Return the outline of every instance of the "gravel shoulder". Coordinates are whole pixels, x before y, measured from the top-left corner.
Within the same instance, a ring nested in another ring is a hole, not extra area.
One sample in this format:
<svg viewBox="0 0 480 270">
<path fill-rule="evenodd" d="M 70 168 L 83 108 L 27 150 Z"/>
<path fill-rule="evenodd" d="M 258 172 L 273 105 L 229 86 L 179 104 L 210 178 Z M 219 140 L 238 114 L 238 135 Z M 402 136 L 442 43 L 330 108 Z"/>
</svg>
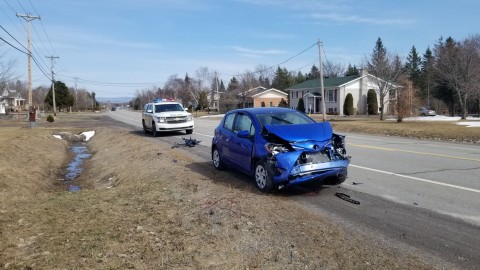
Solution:
<svg viewBox="0 0 480 270">
<path fill-rule="evenodd" d="M 0 121 L 0 228 L 0 267 L 7 269 L 215 269 L 431 269 L 453 268 L 439 261 L 433 261 L 395 244 L 360 234 L 356 234 L 320 212 L 305 207 L 286 196 L 260 194 L 245 176 L 230 171 L 218 172 L 207 162 L 200 161 L 181 148 L 175 148 L 97 114 L 59 115 L 54 123 L 40 122 L 36 128 L 27 128 L 23 122 Z M 53 132 L 64 131 L 76 134 L 94 129 L 95 134 L 86 144 L 93 157 L 87 160 L 83 173 L 75 182 L 83 189 L 79 192 L 68 192 L 68 187 L 63 180 L 66 166 L 71 158 L 68 142 L 53 137 Z"/>
</svg>

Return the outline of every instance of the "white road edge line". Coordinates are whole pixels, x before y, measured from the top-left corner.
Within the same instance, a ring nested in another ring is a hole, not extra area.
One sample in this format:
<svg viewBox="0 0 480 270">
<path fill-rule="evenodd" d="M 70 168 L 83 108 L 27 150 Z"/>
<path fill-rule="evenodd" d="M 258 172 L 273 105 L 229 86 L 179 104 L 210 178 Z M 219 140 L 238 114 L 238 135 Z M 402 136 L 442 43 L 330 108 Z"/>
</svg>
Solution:
<svg viewBox="0 0 480 270">
<path fill-rule="evenodd" d="M 396 173 L 380 170 L 365 167 L 361 166 L 355 165 L 350 164 L 349 166 L 357 168 L 376 172 L 406 178 L 413 180 L 424 182 L 432 184 L 436 184 L 439 185 L 458 189 L 477 193 L 480 193 L 480 190 L 469 188 L 464 187 L 456 185 L 448 184 L 425 179 Z"/>
</svg>

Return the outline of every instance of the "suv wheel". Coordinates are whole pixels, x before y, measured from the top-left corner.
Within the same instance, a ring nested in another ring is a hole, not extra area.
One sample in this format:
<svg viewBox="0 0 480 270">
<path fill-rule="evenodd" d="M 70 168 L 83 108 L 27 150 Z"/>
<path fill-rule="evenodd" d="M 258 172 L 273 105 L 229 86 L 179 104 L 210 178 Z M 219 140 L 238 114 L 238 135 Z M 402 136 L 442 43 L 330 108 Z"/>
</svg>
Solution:
<svg viewBox="0 0 480 270">
<path fill-rule="evenodd" d="M 155 122 L 152 122 L 152 133 L 153 137 L 157 137 L 159 134 L 157 131 L 156 125 Z"/>
<path fill-rule="evenodd" d="M 145 122 L 146 121 L 142 120 L 142 125 L 144 133 L 147 133 L 147 128 L 145 124 Z"/>
</svg>

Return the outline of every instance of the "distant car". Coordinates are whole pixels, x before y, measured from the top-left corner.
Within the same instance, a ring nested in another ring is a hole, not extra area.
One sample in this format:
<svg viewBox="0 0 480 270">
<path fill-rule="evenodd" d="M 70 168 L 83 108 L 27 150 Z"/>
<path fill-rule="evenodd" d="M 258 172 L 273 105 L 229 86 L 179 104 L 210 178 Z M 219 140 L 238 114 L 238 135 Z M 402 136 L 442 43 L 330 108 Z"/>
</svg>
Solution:
<svg viewBox="0 0 480 270">
<path fill-rule="evenodd" d="M 214 167 L 219 170 L 229 167 L 252 176 L 259 190 L 266 192 L 309 181 L 321 181 L 325 184 L 340 184 L 347 179 L 347 168 L 350 162 L 350 157 L 346 155 L 344 136 L 334 133 L 329 122 L 317 122 L 304 114 L 292 109 L 273 107 L 258 108 L 239 109 L 227 112 L 216 129 L 212 140 L 211 155 Z"/>
<path fill-rule="evenodd" d="M 161 99 L 157 99 L 151 103 L 147 103 L 142 114 L 142 124 L 144 132 L 151 131 L 154 137 L 159 136 L 160 132 L 179 131 L 184 131 L 188 134 L 193 134 L 194 122 L 192 114 L 187 112 L 180 103 L 171 100 Z"/>
<path fill-rule="evenodd" d="M 419 108 L 419 115 L 422 116 L 436 116 L 436 114 L 435 110 L 434 110 L 430 108 L 430 109 L 424 106 Z"/>
<path fill-rule="evenodd" d="M 116 107 L 112 107 L 111 110 L 112 111 L 116 111 Z"/>
</svg>

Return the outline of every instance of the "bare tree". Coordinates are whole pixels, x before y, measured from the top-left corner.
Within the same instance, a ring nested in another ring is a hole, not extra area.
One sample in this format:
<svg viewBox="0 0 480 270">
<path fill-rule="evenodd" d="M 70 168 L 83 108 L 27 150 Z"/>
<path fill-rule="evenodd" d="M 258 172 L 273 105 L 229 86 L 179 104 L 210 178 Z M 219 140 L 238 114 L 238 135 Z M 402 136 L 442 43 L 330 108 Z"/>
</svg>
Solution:
<svg viewBox="0 0 480 270">
<path fill-rule="evenodd" d="M 16 62 L 13 60 L 5 60 L 5 55 L 3 54 L 4 55 L 0 55 L 0 89 L 4 89 L 5 86 L 6 88 L 7 83 L 14 81 L 17 77 L 15 74 L 15 70 Z"/>
<path fill-rule="evenodd" d="M 395 84 L 403 73 L 401 61 L 398 55 L 388 54 L 380 38 L 379 37 L 370 59 L 366 59 L 366 65 L 368 72 L 374 76 L 372 83 L 375 84 L 375 90 L 379 96 L 380 102 L 380 120 L 384 120 L 384 109 L 391 92 L 394 92 L 396 88 Z"/>
<path fill-rule="evenodd" d="M 323 66 L 324 72 L 324 76 L 327 77 L 333 77 L 333 78 L 342 76 L 346 71 L 345 65 L 344 65 L 340 63 L 335 63 L 329 60 L 326 60 Z"/>
<path fill-rule="evenodd" d="M 402 76 L 399 78 L 399 82 L 402 86 L 397 92 L 395 103 L 395 107 L 397 114 L 397 122 L 402 122 L 404 117 L 411 116 L 414 111 L 416 110 L 418 101 L 416 97 L 416 90 L 414 86 L 413 81 L 406 76 Z"/>
<path fill-rule="evenodd" d="M 462 42 L 453 42 L 450 37 L 445 43 L 441 42 L 435 46 L 436 64 L 435 69 L 437 76 L 441 77 L 456 93 L 461 110 L 461 115 L 462 119 L 465 119 L 467 115 L 467 102 L 469 98 L 478 95 L 480 86 L 478 82 L 480 78 L 480 35 L 468 37 Z"/>
</svg>

